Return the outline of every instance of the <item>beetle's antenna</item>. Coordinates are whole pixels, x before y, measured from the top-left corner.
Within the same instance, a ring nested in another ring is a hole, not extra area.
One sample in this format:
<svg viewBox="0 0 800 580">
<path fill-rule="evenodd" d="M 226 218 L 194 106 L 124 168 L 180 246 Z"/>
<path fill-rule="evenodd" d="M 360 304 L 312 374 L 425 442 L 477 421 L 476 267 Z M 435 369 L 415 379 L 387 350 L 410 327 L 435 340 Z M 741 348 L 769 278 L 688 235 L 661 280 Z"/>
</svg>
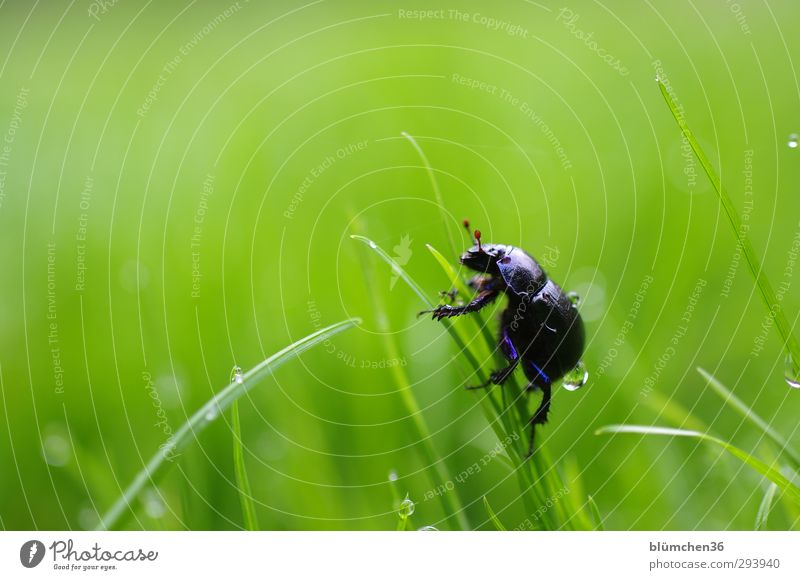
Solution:
<svg viewBox="0 0 800 580">
<path fill-rule="evenodd" d="M 478 246 L 478 252 L 483 252 L 483 250 L 481 246 L 481 234 L 480 230 L 475 229 L 474 235 L 476 242 Z"/>
</svg>

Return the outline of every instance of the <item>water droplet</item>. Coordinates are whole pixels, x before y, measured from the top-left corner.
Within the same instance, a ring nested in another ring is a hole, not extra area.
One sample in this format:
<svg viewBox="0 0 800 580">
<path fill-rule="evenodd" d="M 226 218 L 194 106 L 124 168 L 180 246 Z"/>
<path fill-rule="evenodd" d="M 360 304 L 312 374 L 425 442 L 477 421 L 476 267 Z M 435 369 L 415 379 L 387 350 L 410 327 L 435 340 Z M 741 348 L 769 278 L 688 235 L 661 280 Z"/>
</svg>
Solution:
<svg viewBox="0 0 800 580">
<path fill-rule="evenodd" d="M 583 362 L 579 361 L 577 365 L 563 377 L 562 385 L 566 390 L 575 391 L 581 388 L 587 383 L 589 375 L 587 370 Z"/>
<path fill-rule="evenodd" d="M 219 409 L 214 402 L 206 411 L 205 416 L 205 420 L 209 422 L 217 418 L 219 413 Z"/>
<path fill-rule="evenodd" d="M 573 307 L 577 309 L 580 303 L 580 297 L 578 293 L 576 292 L 569 292 L 568 291 L 567 296 L 572 303 Z"/>
<path fill-rule="evenodd" d="M 437 528 L 433 526 L 424 526 L 420 528 L 419 527 L 418 531 L 439 531 L 438 528 Z"/>
<path fill-rule="evenodd" d="M 413 515 L 415 509 L 415 505 L 413 501 L 412 501 L 407 494 L 405 498 L 401 503 L 398 512 L 399 517 L 404 520 Z"/>
<path fill-rule="evenodd" d="M 240 366 L 234 366 L 231 372 L 230 379 L 231 383 L 242 384 L 243 382 L 243 372 Z"/>
<path fill-rule="evenodd" d="M 145 512 L 150 518 L 158 519 L 164 516 L 166 512 L 166 507 L 160 495 L 156 490 L 150 488 L 145 490 L 143 494 L 142 500 Z"/>
<path fill-rule="evenodd" d="M 789 135 L 787 144 L 789 148 L 793 149 L 797 149 L 800 145 L 800 137 L 797 133 L 793 133 Z"/>
<path fill-rule="evenodd" d="M 792 355 L 788 354 L 786 358 L 785 369 L 785 380 L 789 386 L 796 389 L 800 389 L 800 371 L 793 362 Z"/>
<path fill-rule="evenodd" d="M 377 245 L 371 240 L 369 240 L 369 247 L 373 249 L 377 249 Z"/>
<path fill-rule="evenodd" d="M 396 471 L 395 470 L 391 470 L 388 475 L 388 479 L 393 482 L 398 480 L 398 475 Z"/>
<path fill-rule="evenodd" d="M 48 425 L 44 432 L 42 443 L 42 454 L 47 464 L 56 467 L 62 467 L 68 463 L 72 454 L 72 449 L 68 438 L 68 434 L 62 426 L 53 424 L 54 425 Z"/>
<path fill-rule="evenodd" d="M 100 519 L 95 509 L 90 504 L 84 504 L 80 509 L 77 517 L 80 527 L 84 530 L 93 530 L 99 523 Z"/>
</svg>

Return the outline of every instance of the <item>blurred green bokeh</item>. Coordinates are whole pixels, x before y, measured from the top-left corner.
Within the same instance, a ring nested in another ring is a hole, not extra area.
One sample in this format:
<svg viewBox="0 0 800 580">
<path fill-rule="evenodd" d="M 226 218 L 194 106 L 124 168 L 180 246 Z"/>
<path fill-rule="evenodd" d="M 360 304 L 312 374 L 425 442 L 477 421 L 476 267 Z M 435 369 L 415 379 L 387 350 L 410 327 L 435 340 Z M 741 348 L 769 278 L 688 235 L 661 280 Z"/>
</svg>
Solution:
<svg viewBox="0 0 800 580">
<path fill-rule="evenodd" d="M 429 488 L 412 419 L 405 412 L 380 339 L 378 317 L 385 315 L 437 449 L 454 475 L 469 467 L 497 443 L 458 364 L 456 351 L 440 325 L 416 316 L 421 301 L 349 235 L 360 232 L 396 254 L 434 299 L 449 283 L 425 248 L 427 242 L 455 260 L 424 167 L 401 131 L 415 136 L 436 170 L 450 230 L 461 248 L 469 243 L 459 223 L 468 217 L 489 241 L 518 245 L 542 259 L 554 280 L 579 293 L 588 335 L 589 384 L 579 392 L 556 391 L 550 422 L 540 433 L 552 456 L 593 495 L 609 529 L 751 529 L 766 483 L 733 459 L 694 441 L 593 435 L 600 425 L 626 422 L 704 428 L 771 459 L 764 443 L 708 391 L 694 367 L 701 366 L 719 378 L 797 446 L 798 393 L 786 387 L 781 344 L 773 328 L 763 329 L 765 311 L 706 176 L 686 150 L 653 77 L 665 76 L 741 212 L 748 212 L 751 238 L 793 324 L 800 309 L 792 250 L 800 232 L 800 153 L 786 143 L 799 128 L 800 5 L 791 1 L 607 3 L 463 2 L 457 11 L 441 2 L 25 2 L 11 0 L 0 7 L 0 234 L 2 242 L 0 385 L 0 525 L 6 529 L 89 529 L 173 429 L 227 383 L 234 363 L 248 369 L 295 339 L 352 315 L 364 323 L 282 368 L 240 403 L 246 462 L 263 529 L 395 529 L 389 472 L 397 471 L 399 491 L 418 501 L 412 524 L 447 528 L 439 501 L 423 501 Z M 186 449 L 123 523 L 130 529 L 234 529 L 243 525 L 232 465 L 230 415 L 224 415 Z M 526 520 L 515 481 L 502 461 L 494 461 L 458 486 L 470 521 L 487 529 L 484 494 L 508 529 Z M 792 517 L 777 509 L 771 527 L 796 527 Z M 378 293 L 387 310 L 374 313 L 369 293 Z"/>
</svg>

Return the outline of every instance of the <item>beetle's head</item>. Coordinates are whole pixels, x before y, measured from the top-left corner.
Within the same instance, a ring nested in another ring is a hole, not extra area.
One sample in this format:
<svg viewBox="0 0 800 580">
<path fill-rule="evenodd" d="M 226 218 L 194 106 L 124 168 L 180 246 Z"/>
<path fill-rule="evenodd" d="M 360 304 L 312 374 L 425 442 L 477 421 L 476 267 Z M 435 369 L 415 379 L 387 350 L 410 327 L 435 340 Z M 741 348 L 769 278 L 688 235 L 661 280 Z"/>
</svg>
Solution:
<svg viewBox="0 0 800 580">
<path fill-rule="evenodd" d="M 460 258 L 462 264 L 474 270 L 496 276 L 501 274 L 497 262 L 506 256 L 506 246 L 498 244 L 481 244 L 481 231 L 475 230 L 474 235 L 476 244 L 465 252 Z M 469 223 L 464 223 L 467 227 Z"/>
</svg>

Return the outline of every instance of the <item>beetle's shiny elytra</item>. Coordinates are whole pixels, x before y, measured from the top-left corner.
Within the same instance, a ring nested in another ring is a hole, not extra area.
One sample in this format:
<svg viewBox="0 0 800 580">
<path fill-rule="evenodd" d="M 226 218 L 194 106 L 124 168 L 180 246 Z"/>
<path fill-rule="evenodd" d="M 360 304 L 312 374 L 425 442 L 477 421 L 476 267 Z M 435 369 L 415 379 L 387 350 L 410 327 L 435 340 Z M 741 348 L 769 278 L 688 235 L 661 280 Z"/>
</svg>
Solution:
<svg viewBox="0 0 800 580">
<path fill-rule="evenodd" d="M 489 381 L 472 388 L 482 388 L 493 384 L 502 386 L 519 364 L 529 382 L 525 391 L 540 389 L 544 396 L 530 420 L 531 429 L 529 455 L 533 450 L 535 426 L 546 422 L 550 406 L 552 385 L 579 364 L 584 349 L 585 335 L 583 323 L 576 307 L 560 286 L 550 279 L 536 260 L 522 249 L 510 245 L 494 244 L 481 244 L 481 234 L 476 229 L 475 236 L 476 243 L 459 258 L 463 265 L 478 272 L 468 283 L 477 293 L 470 302 L 463 305 L 440 305 L 432 311 L 433 318 L 439 320 L 478 311 L 493 302 L 504 292 L 508 298 L 508 304 L 501 314 L 499 338 L 499 346 L 509 364 L 491 373 Z"/>
</svg>

